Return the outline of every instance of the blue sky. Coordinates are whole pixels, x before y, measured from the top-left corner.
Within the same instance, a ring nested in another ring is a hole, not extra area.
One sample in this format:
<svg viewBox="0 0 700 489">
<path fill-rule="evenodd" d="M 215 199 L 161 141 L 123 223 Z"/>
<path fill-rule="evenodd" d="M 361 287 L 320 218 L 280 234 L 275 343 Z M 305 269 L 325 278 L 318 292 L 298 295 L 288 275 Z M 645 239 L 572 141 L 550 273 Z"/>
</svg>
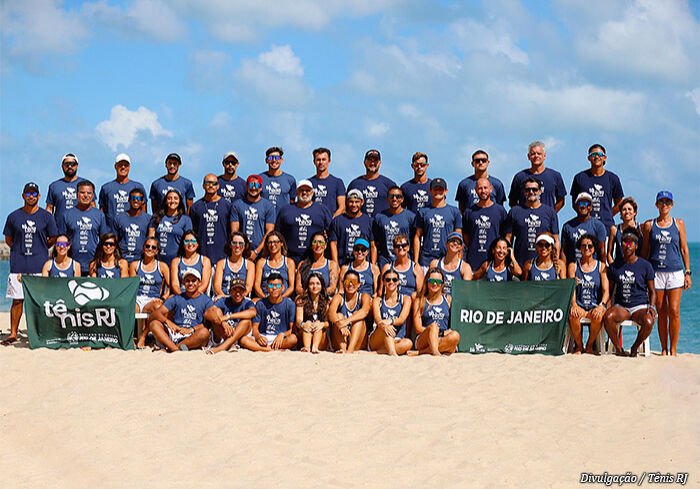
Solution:
<svg viewBox="0 0 700 489">
<path fill-rule="evenodd" d="M 1 5 L 0 215 L 19 207 L 22 184 L 35 179 L 45 195 L 48 183 L 60 177 L 60 156 L 75 151 L 80 161 L 79 173 L 100 185 L 114 177 L 114 155 L 126 151 L 132 158 L 132 178 L 147 184 L 164 173 L 163 158 L 173 150 L 183 156 L 182 174 L 193 180 L 199 198 L 203 174 L 220 171 L 223 153 L 234 149 L 241 156 L 240 175 L 264 170 L 264 149 L 277 144 L 285 149 L 285 169 L 299 179 L 314 174 L 310 151 L 320 145 L 332 149 L 332 171 L 347 182 L 361 173 L 363 152 L 372 147 L 382 151 L 382 172 L 400 183 L 411 177 L 410 156 L 418 150 L 429 154 L 429 175 L 446 177 L 452 200 L 459 180 L 471 173 L 470 154 L 480 147 L 490 152 L 491 172 L 508 186 L 515 171 L 527 167 L 527 143 L 539 139 L 547 142 L 547 165 L 560 171 L 568 188 L 575 173 L 587 167 L 587 147 L 598 142 L 607 148 L 609 169 L 620 175 L 625 192 L 639 201 L 641 219 L 655 217 L 654 196 L 659 189 L 671 189 L 676 199 L 675 215 L 686 220 L 690 241 L 700 241 L 700 33 L 697 1 L 597 0 L 516 1 L 326 0 L 268 1 L 158 0 L 63 2 L 52 0 L 7 0 Z M 568 200 L 560 222 L 573 215 Z"/>
</svg>

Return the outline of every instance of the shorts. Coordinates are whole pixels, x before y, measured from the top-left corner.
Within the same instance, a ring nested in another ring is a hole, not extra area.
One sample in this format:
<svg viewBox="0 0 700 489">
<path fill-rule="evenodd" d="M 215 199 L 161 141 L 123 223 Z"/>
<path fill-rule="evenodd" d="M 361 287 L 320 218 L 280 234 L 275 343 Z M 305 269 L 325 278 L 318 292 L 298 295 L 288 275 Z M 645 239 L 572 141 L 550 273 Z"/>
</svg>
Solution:
<svg viewBox="0 0 700 489">
<path fill-rule="evenodd" d="M 615 304 L 624 309 L 632 316 L 637 311 L 651 307 L 649 304 L 643 304 L 635 306 L 630 307 L 626 307 L 619 304 Z"/>
<path fill-rule="evenodd" d="M 7 289 L 6 294 L 6 298 L 17 300 L 24 300 L 22 284 L 18 278 L 19 275 L 37 276 L 41 276 L 41 274 L 33 274 L 25 273 L 21 274 L 15 273 L 10 273 L 8 276 Z"/>
<path fill-rule="evenodd" d="M 136 299 L 136 303 L 139 307 L 139 311 L 143 311 L 144 307 L 152 301 L 160 298 L 156 297 L 142 296 L 137 296 Z"/>
<path fill-rule="evenodd" d="M 684 287 L 684 282 L 685 274 L 683 270 L 673 271 L 674 272 L 666 271 L 655 271 L 654 285 L 656 290 L 668 290 L 680 288 Z"/>
<path fill-rule="evenodd" d="M 172 341 L 176 344 L 192 335 L 194 331 L 195 330 L 190 330 L 190 332 L 185 334 L 178 332 L 174 332 L 169 329 L 168 328 L 168 333 L 170 337 L 171 341 Z"/>
</svg>

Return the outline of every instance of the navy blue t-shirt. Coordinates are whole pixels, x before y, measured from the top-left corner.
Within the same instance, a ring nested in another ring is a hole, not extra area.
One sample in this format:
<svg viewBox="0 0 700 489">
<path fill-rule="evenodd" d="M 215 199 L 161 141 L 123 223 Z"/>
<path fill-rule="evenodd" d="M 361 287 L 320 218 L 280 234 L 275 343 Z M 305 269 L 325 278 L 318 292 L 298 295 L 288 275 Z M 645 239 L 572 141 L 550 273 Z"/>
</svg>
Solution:
<svg viewBox="0 0 700 489">
<path fill-rule="evenodd" d="M 595 218 L 591 217 L 585 222 L 580 222 L 578 217 L 574 217 L 563 225 L 561 233 L 561 246 L 565 253 L 567 264 L 581 259 L 581 252 L 576 246 L 577 240 L 582 236 L 586 234 L 594 235 L 598 241 L 604 243 L 607 237 L 607 231 L 605 226 L 602 222 Z M 594 243 L 594 258 L 601 259 L 598 255 L 599 243 Z"/>
<path fill-rule="evenodd" d="M 322 179 L 315 176 L 309 178 L 314 187 L 314 202 L 323 204 L 328 208 L 332 217 L 338 209 L 337 201 L 337 197 L 342 197 L 346 195 L 346 192 L 344 183 L 341 179 L 329 174 L 328 177 Z"/>
<path fill-rule="evenodd" d="M 89 270 L 89 262 L 93 260 L 95 251 L 101 235 L 109 232 L 103 212 L 98 209 L 91 207 L 86 210 L 82 211 L 75 207 L 65 212 L 62 222 L 58 223 L 58 230 L 60 234 L 66 234 L 69 238 L 74 257 L 80 264 L 82 272 Z"/>
<path fill-rule="evenodd" d="M 192 298 L 183 292 L 183 293 L 169 297 L 163 304 L 168 311 L 174 311 L 173 322 L 180 327 L 192 328 L 203 323 L 204 318 L 204 314 L 213 304 L 211 298 L 206 295 L 201 293 L 196 297 Z"/>
<path fill-rule="evenodd" d="M 466 209 L 463 220 L 463 233 L 469 237 L 467 248 L 466 260 L 473 270 L 477 270 L 488 257 L 488 250 L 492 241 L 502 234 L 506 226 L 507 214 L 503 206 L 494 203 L 490 206 L 484 208 L 477 206 Z"/>
<path fill-rule="evenodd" d="M 129 199 L 129 193 L 134 189 L 140 189 L 145 197 L 145 189 L 141 183 L 131 180 L 123 184 L 118 183 L 115 179 L 103 185 L 100 190 L 99 194 L 98 205 L 103 211 L 110 231 L 116 234 L 117 230 L 115 224 L 115 220 L 118 215 L 123 213 L 130 208 Z"/>
<path fill-rule="evenodd" d="M 552 206 L 541 205 L 535 209 L 518 206 L 511 208 L 509 212 L 505 232 L 512 232 L 514 242 L 513 244 L 516 261 L 523 266 L 526 261 L 536 256 L 535 240 L 540 233 L 547 232 L 558 235 L 559 231 L 558 218 L 556 212 Z"/>
<path fill-rule="evenodd" d="M 245 197 L 234 202 L 231 211 L 231 221 L 239 222 L 240 226 L 239 231 L 244 233 L 247 237 L 253 249 L 257 248 L 262 241 L 265 235 L 265 224 L 275 224 L 276 212 L 274 207 L 267 199 L 262 198 L 255 202 L 251 202 Z"/>
<path fill-rule="evenodd" d="M 192 229 L 192 222 L 189 216 L 183 215 L 175 222 L 176 216 L 164 216 L 155 230 L 155 237 L 158 239 L 160 248 L 159 259 L 163 261 L 169 266 L 177 254 L 179 246 L 185 231 Z M 152 222 L 149 226 L 153 226 L 156 223 Z"/>
<path fill-rule="evenodd" d="M 74 208 L 78 202 L 77 193 L 77 184 L 86 179 L 78 176 L 75 181 L 67 182 L 62 178 L 51 183 L 48 190 L 46 203 L 53 206 L 54 219 L 57 225 L 62 221 L 64 214 L 66 210 Z"/>
<path fill-rule="evenodd" d="M 312 205 L 306 208 L 301 208 L 296 205 L 288 205 L 281 210 L 276 221 L 276 229 L 284 235 L 288 250 L 288 256 L 294 259 L 297 263 L 307 250 L 310 244 L 311 238 L 315 233 L 327 230 L 331 222 L 331 212 L 325 205 L 318 203 L 312 203 Z"/>
<path fill-rule="evenodd" d="M 247 298 L 243 298 L 242 302 L 236 305 L 231 297 L 222 297 L 215 302 L 214 305 L 221 310 L 224 315 L 238 313 L 246 310 L 255 307 L 255 303 L 251 300 Z"/>
<path fill-rule="evenodd" d="M 431 179 L 427 179 L 426 183 L 417 183 L 412 179 L 404 183 L 400 187 L 404 194 L 404 206 L 415 214 L 422 208 L 430 205 L 432 197 L 429 190 Z"/>
<path fill-rule="evenodd" d="M 242 178 L 237 176 L 234 180 L 228 180 L 221 176 L 217 177 L 219 185 L 218 194 L 230 203 L 233 203 L 233 201 L 241 199 L 246 193 L 246 183 Z"/>
<path fill-rule="evenodd" d="M 273 304 L 268 297 L 258 301 L 255 306 L 256 313 L 252 323 L 259 323 L 259 333 L 265 335 L 276 335 L 285 332 L 291 328 L 296 318 L 296 307 L 293 301 L 287 297 L 283 297 L 281 302 L 277 304 Z"/>
<path fill-rule="evenodd" d="M 627 263 L 623 261 L 611 265 L 610 272 L 611 279 L 616 285 L 614 303 L 628 308 L 649 303 L 647 280 L 654 280 L 655 274 L 653 268 L 650 263 L 642 258 L 638 258 L 635 263 Z"/>
<path fill-rule="evenodd" d="M 177 190 L 186 207 L 186 200 L 194 200 L 195 194 L 192 182 L 188 179 L 182 176 L 178 176 L 178 178 L 172 181 L 167 180 L 164 175 L 151 183 L 149 198 L 152 204 L 152 211 L 155 213 L 161 206 L 166 194 L 171 190 Z"/>
<path fill-rule="evenodd" d="M 403 208 L 402 211 L 394 215 L 387 210 L 383 211 L 375 216 L 373 229 L 373 233 L 379 256 L 382 260 L 381 265 L 391 261 L 393 262 L 396 258 L 393 248 L 393 240 L 399 234 L 405 234 L 409 239 L 409 245 L 412 243 L 411 238 L 414 233 L 414 229 L 416 214 L 411 211 Z"/>
<path fill-rule="evenodd" d="M 517 205 L 524 206 L 526 201 L 523 189 L 523 184 L 526 179 L 531 176 L 536 178 L 542 182 L 542 193 L 540 199 L 541 203 L 554 208 L 557 200 L 566 196 L 566 188 L 560 173 L 550 168 L 546 168 L 541 174 L 535 174 L 528 168 L 517 173 L 513 179 L 508 197 L 511 208 Z"/>
<path fill-rule="evenodd" d="M 271 176 L 267 171 L 260 174 L 262 181 L 262 198 L 266 199 L 272 204 L 275 209 L 275 215 L 279 214 L 282 208 L 296 199 L 296 181 L 293 176 L 284 172 L 280 175 L 276 176 Z"/>
<path fill-rule="evenodd" d="M 364 197 L 364 202 L 362 206 L 362 212 L 368 215 L 372 218 L 377 214 L 388 208 L 387 196 L 389 188 L 396 185 L 394 181 L 384 175 L 380 175 L 372 180 L 365 179 L 363 175 L 351 181 L 348 187 L 348 192 L 353 189 L 357 189 L 361 191 Z"/>
<path fill-rule="evenodd" d="M 203 198 L 198 200 L 192 205 L 189 215 L 192 221 L 193 227 L 198 239 L 200 253 L 209 258 L 212 263 L 216 263 L 225 256 L 224 248 L 227 241 L 230 229 L 231 215 L 231 204 L 223 197 L 218 200 L 213 202 L 208 201 Z"/>
<path fill-rule="evenodd" d="M 462 217 L 457 207 L 448 204 L 443 207 L 438 208 L 431 206 L 421 208 L 417 216 L 415 227 L 422 230 L 422 244 L 420 251 L 419 264 L 422 266 L 428 266 L 431 260 L 439 258 L 446 254 L 446 248 L 447 236 L 455 230 L 461 229 L 462 223 Z"/>
<path fill-rule="evenodd" d="M 35 213 L 26 213 L 22 207 L 9 214 L 4 227 L 4 235 L 12 238 L 12 244 L 10 250 L 10 273 L 17 273 L 32 274 L 41 273 L 44 264 L 48 259 L 48 251 L 47 240 L 59 234 L 53 216 L 44 209 L 38 207 Z"/>
<path fill-rule="evenodd" d="M 479 198 L 476 192 L 476 184 L 478 180 L 473 174 L 464 179 L 459 183 L 456 195 L 456 201 L 460 204 L 460 208 L 464 205 L 465 210 L 474 206 L 479 202 Z M 493 202 L 502 206 L 506 198 L 503 184 L 498 178 L 488 175 L 488 179 L 492 186 L 491 199 Z"/>
<path fill-rule="evenodd" d="M 606 236 L 609 229 L 614 223 L 612 209 L 614 200 L 623 198 L 624 194 L 621 183 L 617 175 L 612 172 L 607 170 L 600 176 L 594 176 L 590 169 L 578 173 L 575 177 L 571 186 L 570 194 L 573 202 L 581 192 L 586 192 L 590 194 L 593 200 L 591 214 L 591 216 L 597 218 L 605 225 L 606 231 Z"/>
<path fill-rule="evenodd" d="M 131 216 L 125 212 L 116 216 L 114 223 L 122 256 L 125 259 L 130 263 L 141 258 L 143 245 L 147 237 L 148 228 L 152 218 L 150 214 L 143 212 L 136 216 Z"/>
<path fill-rule="evenodd" d="M 357 217 L 351 218 L 345 213 L 334 217 L 330 226 L 329 241 L 333 242 L 337 242 L 338 260 L 340 266 L 353 260 L 354 258 L 352 252 L 354 246 L 355 240 L 362 236 L 370 242 L 374 241 L 372 226 L 372 219 L 364 213 Z"/>
</svg>

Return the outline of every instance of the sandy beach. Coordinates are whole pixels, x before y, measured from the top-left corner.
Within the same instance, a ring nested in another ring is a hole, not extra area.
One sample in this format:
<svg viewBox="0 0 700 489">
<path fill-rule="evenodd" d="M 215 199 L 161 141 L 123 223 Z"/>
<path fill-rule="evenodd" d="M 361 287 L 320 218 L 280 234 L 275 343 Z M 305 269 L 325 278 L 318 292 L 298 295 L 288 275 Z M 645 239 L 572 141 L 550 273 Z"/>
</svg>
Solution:
<svg viewBox="0 0 700 489">
<path fill-rule="evenodd" d="M 0 398 L 1 463 L 0 488 L 78 488 L 361 487 L 579 487 L 580 473 L 636 474 L 689 472 L 688 488 L 700 484 L 697 462 L 700 458 L 700 355 L 684 354 L 675 359 L 653 355 L 649 358 L 523 356 L 458 354 L 451 357 L 390 358 L 368 353 L 352 355 L 285 353 L 257 354 L 241 351 L 210 356 L 198 351 L 170 355 L 148 351 L 29 350 L 27 342 L 0 349 L 4 385 Z M 5 332 L 9 323 L 7 313 L 0 315 Z"/>
</svg>

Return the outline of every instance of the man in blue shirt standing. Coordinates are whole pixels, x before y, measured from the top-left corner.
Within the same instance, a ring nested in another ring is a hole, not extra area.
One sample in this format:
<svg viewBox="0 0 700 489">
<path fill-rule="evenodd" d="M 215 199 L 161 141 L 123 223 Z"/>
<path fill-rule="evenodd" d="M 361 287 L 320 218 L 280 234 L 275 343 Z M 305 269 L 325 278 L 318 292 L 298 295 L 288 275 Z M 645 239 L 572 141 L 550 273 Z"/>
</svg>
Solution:
<svg viewBox="0 0 700 489">
<path fill-rule="evenodd" d="M 51 183 L 48 190 L 46 210 L 54 215 L 54 219 L 57 224 L 61 222 L 64 213 L 75 206 L 77 202 L 77 184 L 85 179 L 77 176 L 78 164 L 78 158 L 72 153 L 68 153 L 62 157 L 62 169 L 64 177 Z"/>
<path fill-rule="evenodd" d="M 416 214 L 410 210 L 403 208 L 404 196 L 402 189 L 397 186 L 394 186 L 389 189 L 387 197 L 389 208 L 376 215 L 374 221 L 373 232 L 379 257 L 378 269 L 382 270 L 385 264 L 392 262 L 396 259 L 393 243 L 394 239 L 397 235 L 402 234 L 410 238 L 413 234 L 416 216 Z"/>
<path fill-rule="evenodd" d="M 216 264 L 221 259 L 225 257 L 224 247 L 227 241 L 231 226 L 231 203 L 218 194 L 219 182 L 215 174 L 207 174 L 203 181 L 204 197 L 194 203 L 190 211 L 190 218 L 200 246 L 200 253 L 209 258 L 212 264 Z"/>
<path fill-rule="evenodd" d="M 375 149 L 371 149 L 365 153 L 364 163 L 366 170 L 366 174 L 352 180 L 348 187 L 348 191 L 352 189 L 358 189 L 364 195 L 364 201 L 362 211 L 372 219 L 377 214 L 389 207 L 386 199 L 389 188 L 396 185 L 394 181 L 384 175 L 380 175 L 379 171 L 381 166 L 381 156 L 379 151 Z"/>
<path fill-rule="evenodd" d="M 566 194 L 566 190 L 561 175 L 558 171 L 545 167 L 546 153 L 544 142 L 539 141 L 531 142 L 528 148 L 528 158 L 531 163 L 531 168 L 526 169 L 519 172 L 514 176 L 508 197 L 510 207 L 512 208 L 518 205 L 522 206 L 526 205 L 527 197 L 523 192 L 523 184 L 528 177 L 536 177 L 541 183 L 541 198 L 540 200 L 543 205 L 553 207 L 557 213 L 563 207 Z"/>
<path fill-rule="evenodd" d="M 275 208 L 269 201 L 261 197 L 262 179 L 259 175 L 250 175 L 247 180 L 247 190 L 245 196 L 241 199 L 234 201 L 231 212 L 231 232 L 240 231 L 245 233 L 250 243 L 252 255 L 251 259 L 255 260 L 262 250 L 265 236 L 274 229 L 276 216 Z"/>
<path fill-rule="evenodd" d="M 5 346 L 17 341 L 18 326 L 21 320 L 24 296 L 21 281 L 21 275 L 41 275 L 43 265 L 48 259 L 48 249 L 56 239 L 57 229 L 53 216 L 47 211 L 38 206 L 40 196 L 38 184 L 31 182 L 25 185 L 22 195 L 24 205 L 10 214 L 7 218 L 4 229 L 5 241 L 10 248 L 10 273 L 8 277 L 8 281 L 6 297 L 12 299 L 12 303 L 10 311 L 10 319 L 11 333 L 0 343 Z"/>
<path fill-rule="evenodd" d="M 488 174 L 488 168 L 490 163 L 488 154 L 483 150 L 477 150 L 472 155 L 471 164 L 474 169 L 474 174 L 463 179 L 459 184 L 456 195 L 456 199 L 459 204 L 460 213 L 464 214 L 466 210 L 476 205 L 480 199 L 476 191 L 477 181 L 481 178 L 487 178 L 492 188 L 490 200 L 494 203 L 502 206 L 505 200 L 505 192 L 503 184 L 498 178 Z"/>
<path fill-rule="evenodd" d="M 145 188 L 141 183 L 129 179 L 130 165 L 130 157 L 123 153 L 118 155 L 115 160 L 116 179 L 103 185 L 100 190 L 98 199 L 99 207 L 103 212 L 107 221 L 107 225 L 110 230 L 116 234 L 117 230 L 115 222 L 118 215 L 124 213 L 129 207 L 129 194 L 133 188 L 140 189 L 145 195 Z M 146 211 L 145 203 L 142 211 Z"/>
<path fill-rule="evenodd" d="M 507 214 L 503 206 L 492 201 L 493 189 L 490 180 L 484 176 L 476 181 L 476 191 L 479 198 L 477 204 L 465 211 L 463 219 L 463 227 L 464 245 L 468 246 L 466 258 L 472 270 L 478 270 L 488 256 L 488 250 L 493 240 L 502 235 L 507 219 Z"/>
<path fill-rule="evenodd" d="M 116 234 L 119 239 L 119 246 L 123 257 L 129 263 L 141 259 L 142 253 L 142 248 L 147 236 L 148 228 L 151 221 L 151 215 L 143 211 L 146 205 L 145 196 L 145 190 L 138 188 L 133 188 L 129 194 L 129 208 L 123 213 L 117 215 L 115 221 Z"/>
<path fill-rule="evenodd" d="M 321 147 L 313 150 L 313 162 L 316 168 L 316 174 L 308 179 L 314 185 L 314 198 L 315 202 L 325 205 L 330 211 L 333 219 L 345 211 L 346 191 L 345 186 L 342 180 L 330 174 L 328 169 L 331 162 L 331 153 L 329 149 Z"/>
<path fill-rule="evenodd" d="M 188 214 L 194 199 L 195 194 L 191 180 L 179 175 L 179 170 L 182 163 L 180 156 L 176 153 L 170 153 L 165 160 L 165 165 L 167 172 L 165 175 L 152 182 L 150 189 L 149 195 L 152 205 L 151 207 L 154 213 L 159 209 L 166 194 L 171 190 L 177 190 L 182 197 L 186 200 L 186 210 Z"/>
<path fill-rule="evenodd" d="M 241 177 L 237 175 L 237 169 L 239 165 L 239 159 L 237 153 L 233 151 L 229 151 L 224 156 L 222 163 L 224 169 L 224 173 L 218 176 L 219 187 L 218 192 L 222 197 L 231 203 L 242 198 L 245 194 L 246 190 L 246 186 L 245 182 Z"/>
<path fill-rule="evenodd" d="M 262 197 L 272 203 L 275 209 L 276 216 L 284 206 L 294 203 L 296 192 L 296 179 L 291 175 L 286 173 L 281 170 L 281 165 L 284 161 L 282 148 L 278 147 L 271 147 L 266 150 L 266 161 L 269 169 L 260 175 L 262 179 Z"/>
<path fill-rule="evenodd" d="M 403 191 L 405 208 L 416 214 L 420 209 L 429 205 L 431 198 L 429 187 L 431 181 L 427 176 L 427 170 L 429 166 L 427 154 L 420 152 L 416 152 L 412 157 L 412 162 L 411 166 L 414 173 L 414 177 L 401 185 L 401 190 Z"/>
<path fill-rule="evenodd" d="M 593 197 L 584 191 L 577 196 L 574 206 L 577 216 L 568 221 L 563 225 L 561 235 L 561 258 L 567 265 L 581 258 L 581 252 L 577 245 L 578 239 L 584 235 L 589 234 L 596 237 L 597 241 L 594 256 L 597 260 L 605 259 L 605 243 L 607 236 L 607 232 L 604 224 L 599 220 L 591 216 Z"/>
<path fill-rule="evenodd" d="M 425 273 L 431 261 L 442 257 L 446 254 L 446 247 L 447 237 L 451 232 L 462 232 L 462 217 L 457 207 L 446 204 L 447 185 L 444 179 L 436 178 L 431 181 L 430 190 L 432 197 L 431 205 L 420 210 L 416 219 L 413 247 L 414 256 L 418 257 L 418 261 Z"/>
</svg>

